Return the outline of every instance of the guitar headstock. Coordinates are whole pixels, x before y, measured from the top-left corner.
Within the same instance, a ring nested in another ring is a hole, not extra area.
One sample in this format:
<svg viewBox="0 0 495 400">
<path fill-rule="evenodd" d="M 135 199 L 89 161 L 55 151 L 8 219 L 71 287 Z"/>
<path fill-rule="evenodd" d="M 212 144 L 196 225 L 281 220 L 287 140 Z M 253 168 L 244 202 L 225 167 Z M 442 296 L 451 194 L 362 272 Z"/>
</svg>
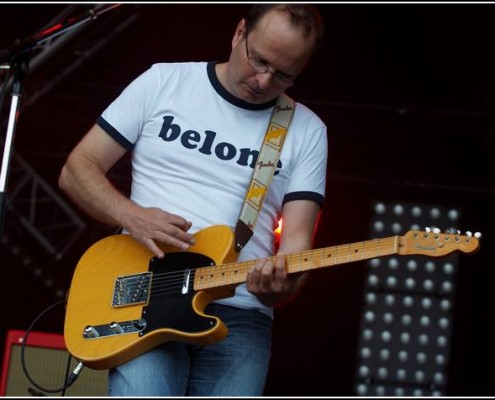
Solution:
<svg viewBox="0 0 495 400">
<path fill-rule="evenodd" d="M 423 231 L 417 231 L 415 230 L 407 232 L 404 236 L 400 237 L 398 253 L 402 255 L 423 255 L 435 257 L 439 257 L 444 256 L 456 251 L 460 251 L 466 253 L 472 253 L 477 251 L 480 245 L 479 241 L 481 234 L 477 232 L 473 235 L 469 230 L 464 236 L 460 232 L 454 233 L 441 233 L 438 228 L 432 229 L 427 228 Z"/>
</svg>

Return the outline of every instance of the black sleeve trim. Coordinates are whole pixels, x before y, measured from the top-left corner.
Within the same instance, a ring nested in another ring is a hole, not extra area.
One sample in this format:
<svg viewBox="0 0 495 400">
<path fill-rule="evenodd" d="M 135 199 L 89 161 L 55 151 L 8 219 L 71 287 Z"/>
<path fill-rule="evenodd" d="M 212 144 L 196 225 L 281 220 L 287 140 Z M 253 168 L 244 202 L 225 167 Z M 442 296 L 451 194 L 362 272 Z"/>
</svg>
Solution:
<svg viewBox="0 0 495 400">
<path fill-rule="evenodd" d="M 289 193 L 284 197 L 283 204 L 284 204 L 291 201 L 298 200 L 309 200 L 314 201 L 320 205 L 320 207 L 323 207 L 324 201 L 324 196 L 320 194 L 315 192 L 306 191 L 303 191 L 299 192 L 295 192 Z"/>
<path fill-rule="evenodd" d="M 131 150 L 134 146 L 134 144 L 129 141 L 119 132 L 111 125 L 101 116 L 99 116 L 96 121 L 96 125 L 97 124 L 107 133 L 121 145 L 127 150 Z"/>
</svg>

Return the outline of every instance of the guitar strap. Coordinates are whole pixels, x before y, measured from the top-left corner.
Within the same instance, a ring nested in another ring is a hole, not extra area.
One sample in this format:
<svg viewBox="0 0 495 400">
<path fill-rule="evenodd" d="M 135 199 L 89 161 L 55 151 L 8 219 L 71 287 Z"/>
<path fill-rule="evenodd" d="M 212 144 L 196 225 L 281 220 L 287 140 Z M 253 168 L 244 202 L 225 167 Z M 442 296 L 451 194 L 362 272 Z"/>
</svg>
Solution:
<svg viewBox="0 0 495 400">
<path fill-rule="evenodd" d="M 283 93 L 278 99 L 271 116 L 263 142 L 256 162 L 235 229 L 235 250 L 238 252 L 244 247 L 254 233 L 254 228 L 277 166 L 282 148 L 289 126 L 291 122 L 295 106 L 294 100 Z"/>
</svg>

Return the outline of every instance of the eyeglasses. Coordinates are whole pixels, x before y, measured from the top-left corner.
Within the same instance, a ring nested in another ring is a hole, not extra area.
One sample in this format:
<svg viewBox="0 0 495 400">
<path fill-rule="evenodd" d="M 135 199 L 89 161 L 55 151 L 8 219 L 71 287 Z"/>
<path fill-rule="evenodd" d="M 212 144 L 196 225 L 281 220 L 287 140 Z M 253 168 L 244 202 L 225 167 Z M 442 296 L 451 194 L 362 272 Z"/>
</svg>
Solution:
<svg viewBox="0 0 495 400">
<path fill-rule="evenodd" d="M 248 36 L 248 32 L 246 28 L 245 38 L 245 42 L 247 59 L 249 65 L 253 68 L 259 73 L 263 74 L 268 73 L 272 74 L 278 84 L 284 86 L 289 87 L 294 85 L 294 81 L 286 74 L 282 72 L 278 71 L 272 71 L 270 66 L 266 63 L 253 56 L 250 56 L 248 48 L 248 42 L 247 38 Z"/>
</svg>

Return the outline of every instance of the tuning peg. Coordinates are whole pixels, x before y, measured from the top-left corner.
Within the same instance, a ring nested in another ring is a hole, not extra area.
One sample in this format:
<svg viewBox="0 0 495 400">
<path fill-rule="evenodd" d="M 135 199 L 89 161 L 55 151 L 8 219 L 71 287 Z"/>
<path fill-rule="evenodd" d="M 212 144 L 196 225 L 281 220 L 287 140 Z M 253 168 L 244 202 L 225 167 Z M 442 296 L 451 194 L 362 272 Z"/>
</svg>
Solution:
<svg viewBox="0 0 495 400">
<path fill-rule="evenodd" d="M 433 233 L 435 234 L 439 234 L 441 231 L 438 227 L 434 227 L 433 229 Z"/>
<path fill-rule="evenodd" d="M 466 236 L 471 237 L 473 236 L 473 233 L 470 231 L 466 231 Z"/>
<path fill-rule="evenodd" d="M 483 236 L 482 235 L 480 232 L 475 232 L 474 234 L 474 238 L 475 237 L 479 239 Z"/>
<path fill-rule="evenodd" d="M 426 232 L 430 233 L 431 232 L 431 228 L 429 227 L 425 227 L 424 231 L 425 229 L 425 233 Z"/>
</svg>

